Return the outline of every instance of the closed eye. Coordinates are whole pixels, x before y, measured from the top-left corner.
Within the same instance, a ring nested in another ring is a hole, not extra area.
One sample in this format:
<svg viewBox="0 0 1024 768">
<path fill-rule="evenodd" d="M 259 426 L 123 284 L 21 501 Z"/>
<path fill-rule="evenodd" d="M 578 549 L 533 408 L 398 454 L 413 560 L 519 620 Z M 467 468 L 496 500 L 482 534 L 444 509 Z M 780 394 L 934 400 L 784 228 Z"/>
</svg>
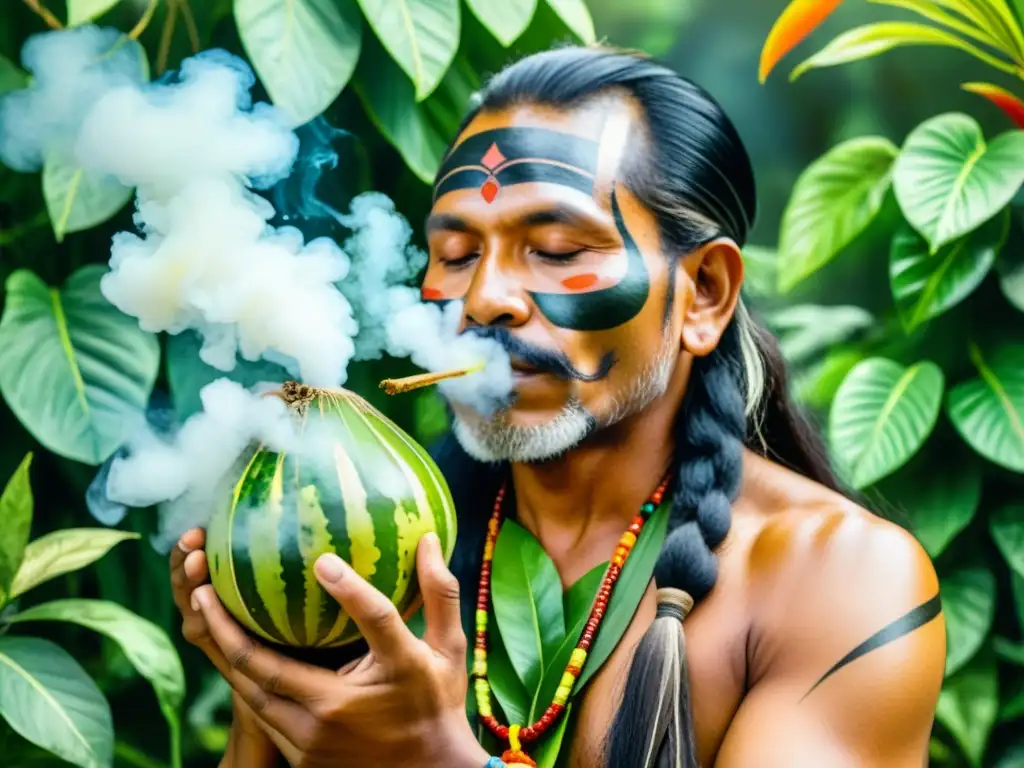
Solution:
<svg viewBox="0 0 1024 768">
<path fill-rule="evenodd" d="M 534 251 L 541 259 L 555 263 L 567 263 L 571 261 L 586 250 L 585 248 L 580 248 L 572 251 L 562 252 L 551 252 L 536 250 Z"/>
<path fill-rule="evenodd" d="M 440 261 L 448 268 L 457 269 L 463 268 L 469 265 L 479 257 L 479 253 L 471 253 L 464 256 L 456 258 L 445 258 Z"/>
</svg>

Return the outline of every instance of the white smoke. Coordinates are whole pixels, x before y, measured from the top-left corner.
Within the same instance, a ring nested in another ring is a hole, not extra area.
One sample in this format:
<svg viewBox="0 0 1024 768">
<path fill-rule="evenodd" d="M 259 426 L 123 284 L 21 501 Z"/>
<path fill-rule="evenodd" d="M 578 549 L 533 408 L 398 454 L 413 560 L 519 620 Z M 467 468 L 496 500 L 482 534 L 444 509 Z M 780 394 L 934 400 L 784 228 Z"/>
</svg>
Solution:
<svg viewBox="0 0 1024 768">
<path fill-rule="evenodd" d="M 143 83 L 139 47 L 115 31 L 86 26 L 32 37 L 23 49 L 23 62 L 34 78 L 32 85 L 0 100 L 0 159 L 18 169 L 36 168 L 47 153 L 60 150 L 87 171 L 113 176 L 136 189 L 135 228 L 113 236 L 109 272 L 100 284 L 104 297 L 148 331 L 175 334 L 194 329 L 203 340 L 200 358 L 220 371 L 231 372 L 239 360 L 279 362 L 297 379 L 320 388 L 343 386 L 351 360 L 403 355 L 432 372 L 488 362 L 486 372 L 442 384 L 444 395 L 485 411 L 507 396 L 513 383 L 507 354 L 495 341 L 457 335 L 457 304 L 445 311 L 420 303 L 417 290 L 408 284 L 425 265 L 425 255 L 410 244 L 412 229 L 387 196 L 371 191 L 355 198 L 347 214 L 331 214 L 352 233 L 342 246 L 324 236 L 307 242 L 299 228 L 271 226 L 275 206 L 258 193 L 289 176 L 301 147 L 298 138 L 272 106 L 250 100 L 255 77 L 245 62 L 222 51 L 205 52 L 183 62 L 178 73 L 157 83 Z M 203 410 L 173 435 L 139 434 L 111 465 L 107 490 L 109 498 L 136 507 L 172 501 L 165 527 L 170 536 L 201 520 L 218 477 L 231 468 L 253 440 L 286 441 L 288 416 L 277 398 L 262 398 L 223 378 L 202 390 Z"/>
</svg>

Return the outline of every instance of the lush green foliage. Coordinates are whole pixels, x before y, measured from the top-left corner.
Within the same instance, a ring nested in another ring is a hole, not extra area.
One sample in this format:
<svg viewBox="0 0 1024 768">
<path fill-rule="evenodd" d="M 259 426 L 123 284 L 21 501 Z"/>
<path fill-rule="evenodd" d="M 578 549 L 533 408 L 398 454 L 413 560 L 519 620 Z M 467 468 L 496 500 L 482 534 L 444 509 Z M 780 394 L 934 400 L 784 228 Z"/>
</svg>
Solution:
<svg viewBox="0 0 1024 768">
<path fill-rule="evenodd" d="M 153 510 L 132 511 L 104 502 L 89 484 L 103 482 L 111 460 L 141 417 L 162 418 L 170 404 L 180 420 L 197 410 L 199 389 L 221 374 L 200 361 L 194 335 L 156 336 L 113 308 L 99 291 L 114 232 L 132 229 L 132 189 L 98 178 L 57 156 L 47 158 L 40 174 L 25 174 L 0 166 L 2 318 L 0 322 L 0 478 L 13 472 L 26 452 L 36 452 L 37 514 L 33 522 L 25 462 L 0 503 L 0 620 L 9 630 L 0 641 L 0 748 L 5 764 L 47 763 L 53 752 L 82 766 L 214 764 L 225 743 L 227 690 L 197 652 L 180 641 L 178 617 L 170 597 L 165 556 L 147 545 L 109 550 L 121 539 L 147 537 L 156 530 Z M 583 0 L 207 0 L 151 0 L 145 5 L 114 0 L 67 0 L 66 12 L 31 0 L 7 4 L 0 15 L 0 94 L 25 86 L 29 79 L 18 63 L 22 45 L 34 33 L 92 22 L 124 31 L 146 78 L 160 78 L 193 52 L 220 47 L 249 61 L 260 79 L 253 98 L 272 101 L 300 131 L 321 113 L 338 131 L 339 170 L 323 178 L 316 195 L 341 211 L 357 193 L 370 189 L 387 193 L 410 222 L 421 221 L 429 205 L 429 182 L 481 79 L 513 58 L 563 42 L 594 40 L 593 26 Z M 407 374 L 411 364 L 387 360 L 352 365 L 346 386 L 358 391 L 424 443 L 445 428 L 444 414 L 434 394 L 388 399 L 375 386 L 381 378 Z M 276 366 L 247 364 L 230 374 L 244 385 L 279 374 Z M 284 184 L 277 191 L 296 205 L 304 192 Z M 87 507 L 100 522 L 118 529 L 88 529 Z M 139 675 L 153 683 L 156 699 L 138 689 Z M 31 526 L 39 538 L 27 544 Z"/>
<path fill-rule="evenodd" d="M 813 163 L 799 178 L 782 220 L 776 263 L 760 260 L 761 279 L 753 288 L 786 349 L 794 332 L 809 353 L 790 357 L 799 367 L 798 391 L 803 400 L 827 418 L 829 445 L 837 467 L 850 487 L 910 529 L 937 563 L 948 636 L 947 676 L 938 708 L 932 755 L 935 765 L 1020 765 L 1024 703 L 1024 509 L 1019 504 L 1024 472 L 1024 326 L 1019 281 L 1024 222 L 1020 193 L 1024 177 L 1024 131 L 1013 127 L 988 138 L 972 116 L 954 111 L 925 120 L 896 147 L 884 136 L 848 139 Z M 917 13 L 939 25 L 880 22 L 846 32 L 794 70 L 793 79 L 811 69 L 864 59 L 898 46 L 928 44 L 956 47 L 1005 72 L 1024 78 L 1024 38 L 1016 17 L 1004 0 L 878 0 Z M 872 298 L 860 310 L 868 320 L 855 326 L 824 328 L 837 310 L 814 303 L 841 301 L 844 279 Z M 970 89 L 988 97 L 1016 121 L 1024 117 L 1010 92 L 980 83 Z M 781 51 L 808 31 L 792 19 L 779 18 L 772 44 Z M 807 321 L 794 327 L 778 320 L 801 309 Z"/>
</svg>

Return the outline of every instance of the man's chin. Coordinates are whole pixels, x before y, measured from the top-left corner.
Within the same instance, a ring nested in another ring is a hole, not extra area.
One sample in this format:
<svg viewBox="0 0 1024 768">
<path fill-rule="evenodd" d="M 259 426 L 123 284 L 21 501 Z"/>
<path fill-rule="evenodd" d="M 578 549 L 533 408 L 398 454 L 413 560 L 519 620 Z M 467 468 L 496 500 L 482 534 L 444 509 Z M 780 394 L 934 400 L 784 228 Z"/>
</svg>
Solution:
<svg viewBox="0 0 1024 768">
<path fill-rule="evenodd" d="M 520 426 L 512 423 L 512 414 L 507 409 L 490 418 L 484 418 L 474 414 L 461 414 L 456 410 L 452 430 L 463 449 L 473 458 L 482 462 L 499 462 L 530 463 L 554 459 L 577 446 L 593 432 L 596 422 L 580 404 L 574 403 L 569 405 L 554 417 L 542 423 L 528 426 Z"/>
</svg>

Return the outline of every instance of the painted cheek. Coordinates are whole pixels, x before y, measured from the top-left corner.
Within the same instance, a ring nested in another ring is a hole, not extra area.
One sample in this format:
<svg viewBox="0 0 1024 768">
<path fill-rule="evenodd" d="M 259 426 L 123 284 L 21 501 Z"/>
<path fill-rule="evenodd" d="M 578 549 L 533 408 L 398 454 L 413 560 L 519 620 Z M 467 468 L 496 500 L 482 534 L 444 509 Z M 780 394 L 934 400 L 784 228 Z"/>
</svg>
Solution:
<svg viewBox="0 0 1024 768">
<path fill-rule="evenodd" d="M 421 287 L 421 298 L 428 301 L 433 300 L 438 300 L 442 298 L 443 294 L 441 290 L 435 288 L 425 287 Z"/>
<path fill-rule="evenodd" d="M 561 281 L 561 285 L 568 290 L 573 291 L 581 291 L 586 290 L 594 286 L 599 280 L 598 274 L 590 273 L 585 273 L 571 276 Z"/>
</svg>

